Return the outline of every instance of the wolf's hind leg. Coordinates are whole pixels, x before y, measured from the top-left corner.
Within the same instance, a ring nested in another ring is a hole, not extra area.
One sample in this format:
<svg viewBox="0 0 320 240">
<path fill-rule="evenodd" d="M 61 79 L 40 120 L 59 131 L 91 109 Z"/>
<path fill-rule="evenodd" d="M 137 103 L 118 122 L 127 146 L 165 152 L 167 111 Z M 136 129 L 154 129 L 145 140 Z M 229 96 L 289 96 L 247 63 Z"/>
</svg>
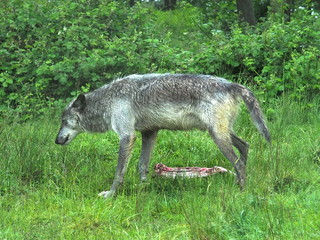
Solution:
<svg viewBox="0 0 320 240">
<path fill-rule="evenodd" d="M 99 196 L 102 196 L 106 198 L 112 197 L 120 184 L 123 182 L 124 175 L 127 169 L 130 156 L 136 136 L 133 134 L 129 135 L 125 135 L 120 138 L 120 145 L 118 159 L 118 163 L 114 180 L 111 189 L 108 191 L 104 191 L 99 194 Z"/>
<path fill-rule="evenodd" d="M 236 155 L 234 151 L 230 133 L 229 132 L 225 132 L 213 131 L 209 130 L 209 132 L 214 141 L 217 145 L 226 158 L 232 163 L 235 169 L 237 177 L 237 182 L 242 190 L 244 186 L 246 179 L 246 167 L 244 162 Z M 243 154 L 245 153 L 244 151 Z"/>
<path fill-rule="evenodd" d="M 234 134 L 232 132 L 231 136 L 232 144 L 238 149 L 241 156 L 241 158 L 242 162 L 246 165 L 248 155 L 249 145 L 248 143 L 238 137 Z"/>
<path fill-rule="evenodd" d="M 142 146 L 139 164 L 139 168 L 140 178 L 141 182 L 145 181 L 147 177 L 148 169 L 150 158 L 154 145 L 157 135 L 157 131 L 146 131 L 142 132 Z"/>
</svg>

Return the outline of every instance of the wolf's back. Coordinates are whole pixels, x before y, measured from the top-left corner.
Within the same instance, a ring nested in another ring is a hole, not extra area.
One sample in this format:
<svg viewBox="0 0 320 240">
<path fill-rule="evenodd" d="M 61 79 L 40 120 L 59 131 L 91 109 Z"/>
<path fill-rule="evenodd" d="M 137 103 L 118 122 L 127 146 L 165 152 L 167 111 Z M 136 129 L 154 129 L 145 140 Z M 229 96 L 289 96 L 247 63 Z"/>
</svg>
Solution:
<svg viewBox="0 0 320 240">
<path fill-rule="evenodd" d="M 259 131 L 264 137 L 268 142 L 271 142 L 271 137 L 268 129 L 265 122 L 263 114 L 258 101 L 254 95 L 250 90 L 243 86 L 238 84 L 236 84 L 239 91 L 239 93 L 246 105 L 249 111 L 254 123 Z"/>
</svg>

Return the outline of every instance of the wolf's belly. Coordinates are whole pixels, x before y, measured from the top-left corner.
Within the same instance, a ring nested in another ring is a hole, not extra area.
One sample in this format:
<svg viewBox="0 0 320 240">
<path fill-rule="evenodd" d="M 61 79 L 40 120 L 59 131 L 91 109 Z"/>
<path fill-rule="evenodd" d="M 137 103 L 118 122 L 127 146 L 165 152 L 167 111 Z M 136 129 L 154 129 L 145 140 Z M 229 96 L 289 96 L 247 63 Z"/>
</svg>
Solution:
<svg viewBox="0 0 320 240">
<path fill-rule="evenodd" d="M 174 111 L 163 110 L 155 111 L 151 113 L 140 115 L 136 120 L 135 128 L 139 131 L 152 130 L 160 129 L 179 130 L 187 130 L 196 129 L 205 130 L 206 128 L 205 124 L 200 120 L 196 113 L 188 110 L 183 110 L 179 109 Z"/>
</svg>

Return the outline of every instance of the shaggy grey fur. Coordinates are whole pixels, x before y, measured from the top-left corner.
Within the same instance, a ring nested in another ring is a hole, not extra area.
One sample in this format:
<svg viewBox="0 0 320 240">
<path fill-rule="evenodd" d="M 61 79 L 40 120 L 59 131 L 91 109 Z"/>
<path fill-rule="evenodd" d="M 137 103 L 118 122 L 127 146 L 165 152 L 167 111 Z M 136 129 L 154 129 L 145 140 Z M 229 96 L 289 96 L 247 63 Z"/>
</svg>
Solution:
<svg viewBox="0 0 320 240">
<path fill-rule="evenodd" d="M 251 91 L 244 86 L 216 77 L 205 75 L 167 74 L 147 74 L 145 75 L 132 75 L 122 78 L 86 94 L 81 94 L 66 107 L 62 116 L 62 125 L 56 140 L 56 144 L 67 145 L 78 133 L 86 131 L 91 132 L 104 132 L 112 129 L 119 135 L 120 141 L 118 164 L 114 181 L 110 190 L 102 192 L 100 196 L 109 197 L 113 196 L 118 186 L 122 181 L 127 168 L 129 158 L 135 139 L 135 131 L 140 131 L 142 135 L 142 148 L 139 165 L 140 177 L 142 181 L 146 179 L 151 152 L 154 145 L 158 130 L 162 129 L 181 130 L 199 129 L 208 131 L 214 141 L 222 152 L 233 164 L 237 175 L 237 180 L 241 188 L 244 186 L 246 177 L 246 164 L 248 152 L 248 144 L 233 133 L 232 126 L 236 118 L 241 99 L 246 103 L 253 120 L 259 131 L 270 142 L 270 135 L 266 125 L 258 102 Z M 240 158 L 234 153 L 233 146 L 239 150 Z"/>
</svg>

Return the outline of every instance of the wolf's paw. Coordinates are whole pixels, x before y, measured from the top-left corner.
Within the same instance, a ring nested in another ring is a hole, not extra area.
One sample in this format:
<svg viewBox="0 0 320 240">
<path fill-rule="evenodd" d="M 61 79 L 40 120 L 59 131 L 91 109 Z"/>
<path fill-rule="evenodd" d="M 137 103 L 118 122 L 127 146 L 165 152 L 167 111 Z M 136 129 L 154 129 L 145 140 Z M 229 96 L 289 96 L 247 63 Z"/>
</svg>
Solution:
<svg viewBox="0 0 320 240">
<path fill-rule="evenodd" d="M 103 191 L 97 195 L 104 198 L 112 198 L 113 197 L 115 192 L 113 191 Z"/>
<path fill-rule="evenodd" d="M 140 179 L 140 183 L 144 183 L 148 181 L 146 176 L 141 176 Z"/>
</svg>

